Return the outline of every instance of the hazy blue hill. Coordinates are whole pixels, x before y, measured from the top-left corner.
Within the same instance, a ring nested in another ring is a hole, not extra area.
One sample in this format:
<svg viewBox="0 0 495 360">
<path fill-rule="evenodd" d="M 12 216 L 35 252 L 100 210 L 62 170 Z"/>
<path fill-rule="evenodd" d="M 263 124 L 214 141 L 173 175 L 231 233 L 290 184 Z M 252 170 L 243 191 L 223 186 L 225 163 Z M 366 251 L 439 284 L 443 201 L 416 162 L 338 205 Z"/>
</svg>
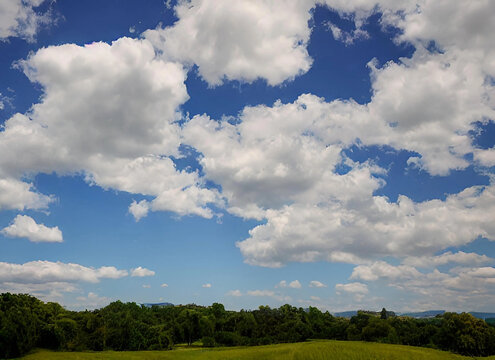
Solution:
<svg viewBox="0 0 495 360">
<path fill-rule="evenodd" d="M 415 312 L 405 313 L 399 314 L 402 316 L 407 316 L 415 318 L 429 318 L 434 317 L 438 315 L 441 315 L 445 313 L 445 310 L 430 310 L 426 311 L 420 312 Z"/>
<path fill-rule="evenodd" d="M 166 302 L 161 302 L 163 303 L 143 303 L 139 305 L 142 305 L 149 308 L 156 306 L 157 307 L 163 307 L 174 306 L 174 304 Z"/>
<path fill-rule="evenodd" d="M 475 317 L 482 319 L 495 318 L 495 313 L 487 312 L 471 312 L 469 313 Z"/>
<path fill-rule="evenodd" d="M 333 313 L 334 316 L 338 317 L 351 318 L 353 316 L 357 315 L 357 310 L 353 311 L 351 311 L 339 312 Z"/>
</svg>

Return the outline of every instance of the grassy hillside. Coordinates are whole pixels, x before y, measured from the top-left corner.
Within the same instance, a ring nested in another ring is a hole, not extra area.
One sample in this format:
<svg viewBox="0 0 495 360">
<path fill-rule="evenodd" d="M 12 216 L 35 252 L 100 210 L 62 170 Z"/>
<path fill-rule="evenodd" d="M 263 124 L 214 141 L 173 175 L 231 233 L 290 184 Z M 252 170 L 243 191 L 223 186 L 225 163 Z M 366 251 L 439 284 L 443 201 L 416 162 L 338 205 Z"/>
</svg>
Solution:
<svg viewBox="0 0 495 360">
<path fill-rule="evenodd" d="M 122 352 L 97 352 L 93 353 L 87 352 L 83 353 L 53 352 L 42 350 L 21 358 L 27 360 L 87 360 L 93 359 L 98 360 L 157 360 L 218 360 L 231 359 L 246 360 L 250 359 L 263 360 L 284 360 L 288 359 L 301 360 L 305 359 L 314 360 L 330 359 L 337 360 L 448 360 L 474 359 L 445 352 L 422 348 L 404 346 L 373 343 L 332 341 L 314 341 L 303 343 L 270 345 L 266 346 L 235 348 L 216 348 L 212 349 L 196 348 L 182 348 L 170 351 Z M 495 356 L 481 359 L 495 360 Z"/>
</svg>

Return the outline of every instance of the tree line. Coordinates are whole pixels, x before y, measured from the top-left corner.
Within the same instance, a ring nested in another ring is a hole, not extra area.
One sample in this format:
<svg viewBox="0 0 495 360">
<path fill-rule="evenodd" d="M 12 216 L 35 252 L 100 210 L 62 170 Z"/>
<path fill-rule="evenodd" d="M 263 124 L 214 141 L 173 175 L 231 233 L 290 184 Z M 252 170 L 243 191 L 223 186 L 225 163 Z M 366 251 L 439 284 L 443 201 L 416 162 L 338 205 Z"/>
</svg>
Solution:
<svg viewBox="0 0 495 360">
<path fill-rule="evenodd" d="M 53 302 L 45 303 L 30 295 L 5 293 L 0 295 L 0 358 L 20 357 L 36 347 L 65 351 L 138 350 L 169 350 L 176 344 L 192 344 L 200 340 L 204 347 L 262 345 L 277 343 L 299 342 L 311 339 L 357 340 L 428 347 L 474 356 L 495 355 L 495 327 L 466 313 L 446 313 L 431 319 L 419 319 L 393 316 L 384 309 L 378 313 L 360 311 L 350 319 L 333 316 L 314 307 L 306 309 L 285 305 L 273 309 L 268 306 L 261 306 L 256 310 L 227 311 L 222 304 L 215 303 L 210 306 L 186 305 L 160 307 L 156 306 L 148 307 L 116 301 L 103 308 L 92 311 L 70 311 Z"/>
</svg>

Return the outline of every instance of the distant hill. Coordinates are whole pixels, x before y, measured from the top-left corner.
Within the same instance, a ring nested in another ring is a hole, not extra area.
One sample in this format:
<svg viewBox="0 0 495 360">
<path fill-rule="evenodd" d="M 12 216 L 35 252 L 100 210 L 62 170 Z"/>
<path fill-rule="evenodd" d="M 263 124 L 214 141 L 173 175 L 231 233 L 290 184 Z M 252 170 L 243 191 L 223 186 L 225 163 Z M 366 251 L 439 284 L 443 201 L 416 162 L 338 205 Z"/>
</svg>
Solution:
<svg viewBox="0 0 495 360">
<path fill-rule="evenodd" d="M 397 313 L 397 315 L 402 316 L 406 316 L 419 319 L 424 318 L 432 318 L 438 315 L 442 315 L 447 311 L 443 310 L 429 310 L 427 311 L 419 312 Z M 485 320 L 486 319 L 495 318 L 495 313 L 485 312 L 468 312 L 472 315 L 477 318 Z M 350 318 L 353 316 L 357 315 L 357 309 L 352 311 L 339 312 L 333 313 L 334 316 L 339 317 Z M 380 312 L 366 311 L 364 312 L 376 315 L 380 315 Z M 387 311 L 388 316 L 394 316 L 393 312 Z"/>
<path fill-rule="evenodd" d="M 155 307 L 163 307 L 174 306 L 174 304 L 166 302 L 162 302 L 164 303 L 145 303 L 139 304 L 148 308 Z"/>
<path fill-rule="evenodd" d="M 472 314 L 473 316 L 484 320 L 490 318 L 495 318 L 495 313 L 476 312 L 475 312 L 470 312 L 471 316 Z"/>
<path fill-rule="evenodd" d="M 417 312 L 403 313 L 399 314 L 402 316 L 406 316 L 416 318 L 430 318 L 434 317 L 438 315 L 441 315 L 445 313 L 445 310 L 427 310 L 429 311 Z"/>
<path fill-rule="evenodd" d="M 360 311 L 364 312 L 364 313 L 376 316 L 380 316 L 382 312 L 378 311 L 379 312 L 364 310 L 354 310 L 356 311 L 351 311 L 339 312 L 333 313 L 334 316 L 339 317 L 350 318 L 353 316 L 357 315 L 357 312 Z M 396 314 L 392 311 L 387 311 L 387 316 L 390 317 L 396 316 Z"/>
<path fill-rule="evenodd" d="M 338 312 L 332 314 L 337 317 L 351 318 L 353 316 L 357 315 L 357 310 L 355 310 L 353 311 Z"/>
</svg>

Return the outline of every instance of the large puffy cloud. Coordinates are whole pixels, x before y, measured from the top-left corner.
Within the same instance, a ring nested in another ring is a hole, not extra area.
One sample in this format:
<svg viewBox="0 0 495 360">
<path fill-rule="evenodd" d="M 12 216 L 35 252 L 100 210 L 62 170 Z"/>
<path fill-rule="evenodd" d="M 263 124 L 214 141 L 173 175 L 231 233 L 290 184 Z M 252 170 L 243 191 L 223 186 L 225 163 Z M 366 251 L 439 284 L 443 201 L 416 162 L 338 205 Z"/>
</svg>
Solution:
<svg viewBox="0 0 495 360">
<path fill-rule="evenodd" d="M 471 136 L 477 125 L 495 118 L 493 83 L 485 79 L 491 72 L 491 25 L 474 26 L 484 10 L 490 14 L 490 3 L 478 0 L 475 5 L 426 1 L 365 1 L 349 3 L 335 0 L 326 2 L 328 6 L 361 22 L 372 13 L 381 12 L 383 25 L 393 25 L 403 30 L 397 41 L 410 41 L 418 48 L 412 58 L 380 65 L 371 60 L 372 98 L 368 104 L 360 105 L 351 101 L 338 100 L 329 102 L 311 95 L 302 95 L 294 103 L 244 108 L 234 125 L 227 121 L 216 122 L 204 116 L 195 117 L 184 128 L 184 138 L 202 153 L 200 161 L 207 177 L 220 184 L 228 201 L 229 211 L 240 216 L 265 219 L 266 223 L 251 229 L 249 238 L 237 244 L 249 264 L 280 267 L 289 261 L 315 261 L 322 260 L 361 263 L 384 256 L 408 257 L 412 263 L 419 255 L 437 264 L 448 262 L 483 263 L 486 259 L 463 255 L 433 257 L 441 250 L 466 244 L 481 236 L 494 240 L 495 230 L 488 215 L 493 211 L 493 184 L 487 187 L 473 187 L 447 197 L 446 201 L 434 200 L 417 203 L 402 195 L 396 203 L 372 194 L 384 183 L 374 175 L 381 170 L 367 164 L 356 164 L 342 157 L 341 150 L 353 145 L 385 145 L 419 154 L 409 159 L 408 165 L 420 167 L 433 175 L 448 175 L 452 169 L 463 169 L 470 165 L 469 154 L 482 165 L 492 166 L 491 150 L 478 150 L 473 146 Z M 468 12 L 468 19 L 459 23 L 447 17 L 444 22 L 433 21 L 431 15 L 443 8 L 445 14 Z M 472 32 L 475 41 L 467 43 L 462 35 L 457 42 L 458 31 Z M 346 174 L 338 174 L 336 170 L 342 162 L 352 169 Z M 425 50 L 431 40 L 435 41 L 441 52 Z M 416 28 L 419 19 L 424 22 Z"/>
<path fill-rule="evenodd" d="M 378 196 L 369 197 L 358 202 L 344 204 L 337 202 L 315 205 L 302 205 L 294 204 L 279 210 L 267 210 L 267 223 L 258 226 L 251 230 L 249 238 L 237 244 L 248 263 L 256 265 L 279 267 L 289 261 L 339 261 L 357 263 L 386 256 L 402 257 L 431 255 L 448 247 L 458 247 L 469 243 L 481 236 L 495 240 L 495 230 L 491 215 L 495 210 L 495 187 L 491 186 L 469 188 L 458 194 L 448 196 L 445 201 L 435 200 L 416 203 L 404 196 L 399 197 L 398 203 L 389 202 L 386 198 Z"/>
<path fill-rule="evenodd" d="M 46 0 L 6 0 L 0 2 L 0 40 L 5 40 L 10 37 L 20 37 L 30 41 L 34 40 L 34 38 L 41 24 L 42 25 L 51 22 L 50 13 L 41 14 L 34 9 L 40 5 Z"/>
<path fill-rule="evenodd" d="M 495 113 L 490 100 L 491 86 L 486 83 L 484 74 L 480 69 L 477 58 L 471 54 L 460 52 L 440 54 L 425 54 L 418 52 L 410 59 L 403 59 L 402 63 L 390 63 L 379 69 L 371 63 L 373 82 L 373 97 L 367 108 L 374 121 L 382 126 L 381 134 L 362 137 L 363 142 L 370 144 L 387 144 L 396 148 L 417 152 L 422 156 L 409 159 L 433 175 L 447 175 L 451 169 L 462 169 L 470 165 L 465 156 L 475 151 L 469 132 L 476 128 L 476 122 L 484 122 L 495 117 Z"/>
<path fill-rule="evenodd" d="M 4 234 L 10 237 L 17 237 L 26 238 L 33 242 L 62 242 L 63 238 L 62 233 L 57 226 L 51 228 L 41 224 L 36 223 L 35 220 L 28 216 L 24 215 L 18 215 L 10 225 L 1 231 Z"/>
<path fill-rule="evenodd" d="M 97 43 L 81 46 L 70 44 L 43 48 L 17 64 L 33 82 L 39 83 L 44 90 L 41 102 L 34 105 L 27 115 L 17 114 L 7 120 L 0 135 L 0 179 L 0 204 L 9 208 L 40 208 L 45 206 L 49 199 L 33 192 L 28 184 L 13 181 L 39 172 L 65 174 L 83 173 L 88 182 L 104 187 L 155 197 L 148 209 L 175 211 L 181 215 L 192 214 L 208 217 L 213 216 L 205 204 L 217 201 L 217 192 L 203 188 L 197 173 L 177 170 L 170 156 L 180 156 L 180 129 L 176 123 L 180 116 L 179 107 L 189 98 L 184 83 L 186 72 L 180 64 L 157 59 L 152 45 L 146 40 L 122 38 L 110 44 Z M 24 187 L 23 198 L 19 199 L 13 191 L 1 191 L 8 186 Z M 142 211 L 136 214 L 137 219 L 146 213 Z M 141 203 L 143 209 L 146 203 Z"/>
<path fill-rule="evenodd" d="M 308 54 L 306 47 L 310 34 L 308 23 L 311 17 L 310 10 L 315 4 L 312 0 L 281 1 L 273 0 L 253 1 L 207 0 L 180 1 L 174 9 L 179 20 L 173 26 L 146 31 L 144 36 L 163 52 L 164 57 L 190 64 L 197 64 L 200 75 L 211 85 L 221 84 L 224 79 L 250 82 L 262 77 L 271 85 L 276 85 L 308 71 L 312 62 Z"/>
<path fill-rule="evenodd" d="M 202 155 L 199 160 L 207 177 L 222 186 L 222 193 L 228 200 L 229 210 L 233 213 L 244 217 L 263 218 L 267 209 L 279 208 L 288 202 L 317 203 L 324 198 L 335 197 L 341 199 L 363 195 L 379 187 L 380 181 L 369 178 L 369 172 L 382 171 L 372 166 L 359 167 L 344 176 L 335 175 L 335 167 L 342 162 L 341 151 L 343 144 L 351 145 L 355 139 L 348 114 L 354 110 L 360 111 L 359 105 L 353 102 L 339 102 L 327 103 L 322 99 L 312 95 L 302 95 L 296 102 L 288 104 L 275 103 L 273 107 L 262 106 L 246 107 L 239 116 L 240 123 L 234 126 L 225 120 L 219 123 L 205 116 L 196 116 L 184 126 L 183 133 L 185 141 L 195 147 Z M 363 127 L 368 127 L 363 116 Z"/>
<path fill-rule="evenodd" d="M 393 26 L 399 29 L 396 42 L 411 42 L 417 49 L 412 59 L 402 59 L 402 63 L 391 63 L 378 70 L 372 64 L 374 97 L 369 106 L 370 115 L 392 126 L 392 129 L 383 129 L 379 138 L 368 137 L 367 141 L 386 144 L 420 153 L 421 157 L 411 158 L 410 163 L 421 167 L 434 175 L 446 175 L 452 169 L 464 169 L 469 163 L 464 156 L 474 151 L 468 133 L 475 128 L 474 121 L 486 122 L 495 118 L 493 110 L 495 106 L 493 82 L 486 80 L 495 76 L 495 57 L 493 33 L 495 25 L 489 14 L 493 13 L 495 4 L 488 0 L 478 0 L 470 2 L 459 2 L 427 0 L 403 0 L 399 1 L 381 0 L 367 0 L 350 2 L 338 0 L 319 1 L 355 21 L 358 32 L 371 14 L 380 13 L 383 26 Z M 491 152 L 476 151 L 476 158 L 483 165 L 492 166 Z M 433 44 L 442 51 L 429 51 Z M 350 34 L 339 36 L 345 41 Z M 333 32 L 340 32 L 333 24 Z"/>
<path fill-rule="evenodd" d="M 289 261 L 342 261 L 354 263 L 385 256 L 406 256 L 431 255 L 448 247 L 465 245 L 480 236 L 494 239 L 495 233 L 489 214 L 494 211 L 494 186 L 472 187 L 444 199 L 418 203 L 401 194 L 396 202 L 373 194 L 385 183 L 379 176 L 386 172 L 369 162 L 357 163 L 345 158 L 340 151 L 354 144 L 385 144 L 417 151 L 424 157 L 420 160 L 434 172 L 442 173 L 452 167 L 465 166 L 464 154 L 472 150 L 467 132 L 471 123 L 481 116 L 477 109 L 462 110 L 461 91 L 443 104 L 444 111 L 451 102 L 458 103 L 452 113 L 463 112 L 456 118 L 431 119 L 427 112 L 442 114 L 436 104 L 425 104 L 426 110 L 419 104 L 429 98 L 420 94 L 421 101 L 415 102 L 406 90 L 408 81 L 428 83 L 450 83 L 449 77 L 432 80 L 425 75 L 431 70 L 412 69 L 407 65 L 390 65 L 374 73 L 375 94 L 371 103 L 367 105 L 338 100 L 330 102 L 312 95 L 302 95 L 294 103 L 247 107 L 241 113 L 235 126 L 226 120 L 218 122 L 204 116 L 195 116 L 183 128 L 184 139 L 201 153 L 199 159 L 206 177 L 221 185 L 230 212 L 248 218 L 266 219 L 266 224 L 259 225 L 250 231 L 250 238 L 237 244 L 248 263 L 266 266 L 280 266 Z M 396 94 L 402 94 L 404 101 L 393 102 L 391 90 L 381 83 L 384 76 L 389 79 Z M 338 171 L 341 166 L 350 168 L 347 172 Z M 406 110 L 401 110 L 409 100 Z M 403 72 L 403 78 L 396 79 Z"/>
</svg>

